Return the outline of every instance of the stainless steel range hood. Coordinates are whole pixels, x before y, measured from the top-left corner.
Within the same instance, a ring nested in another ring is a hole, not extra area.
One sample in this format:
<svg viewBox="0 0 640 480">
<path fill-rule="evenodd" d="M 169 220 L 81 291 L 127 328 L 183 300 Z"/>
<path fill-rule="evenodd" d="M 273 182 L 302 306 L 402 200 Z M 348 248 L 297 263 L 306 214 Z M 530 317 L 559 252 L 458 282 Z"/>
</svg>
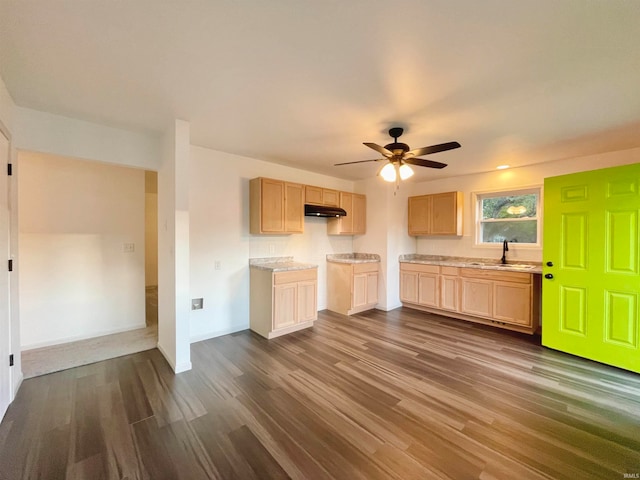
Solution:
<svg viewBox="0 0 640 480">
<path fill-rule="evenodd" d="M 305 204 L 305 216 L 330 217 L 335 217 L 346 216 L 347 214 L 345 210 L 341 208 L 337 207 L 315 205 Z"/>
</svg>

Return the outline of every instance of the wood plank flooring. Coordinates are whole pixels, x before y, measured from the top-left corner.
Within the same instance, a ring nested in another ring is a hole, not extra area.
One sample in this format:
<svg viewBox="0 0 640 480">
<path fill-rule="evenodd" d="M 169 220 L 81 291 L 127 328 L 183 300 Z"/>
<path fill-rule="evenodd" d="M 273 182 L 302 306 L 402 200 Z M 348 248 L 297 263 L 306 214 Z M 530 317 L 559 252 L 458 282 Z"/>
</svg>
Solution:
<svg viewBox="0 0 640 480">
<path fill-rule="evenodd" d="M 535 338 L 405 309 L 386 312 L 373 311 L 349 318 L 323 311 L 313 328 L 268 341 L 248 331 L 192 344 L 193 370 L 175 377 L 157 349 L 26 380 L 0 426 L 0 479 L 7 479 L 281 479 L 582 479 L 624 478 L 624 474 L 640 474 L 640 376 L 543 348 Z"/>
</svg>

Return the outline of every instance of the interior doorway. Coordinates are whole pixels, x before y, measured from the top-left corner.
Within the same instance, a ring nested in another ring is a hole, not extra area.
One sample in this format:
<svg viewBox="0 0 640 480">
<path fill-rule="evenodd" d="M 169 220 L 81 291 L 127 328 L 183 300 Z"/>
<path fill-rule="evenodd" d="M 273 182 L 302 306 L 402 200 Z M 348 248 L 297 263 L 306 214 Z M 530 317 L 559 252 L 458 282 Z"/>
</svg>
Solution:
<svg viewBox="0 0 640 480">
<path fill-rule="evenodd" d="M 157 325 L 158 321 L 158 213 L 157 172 L 151 171 L 145 171 L 145 300 L 145 317 L 147 327 Z"/>
<path fill-rule="evenodd" d="M 19 201 L 21 270 L 20 275 L 20 326 L 22 341 L 22 367 L 25 378 L 154 348 L 157 344 L 157 298 L 147 309 L 147 286 L 157 282 L 157 241 L 157 183 L 155 173 L 128 167 L 31 152 L 20 152 L 18 158 L 20 173 L 18 177 L 20 197 Z M 155 195 L 155 201 L 146 201 Z"/>
</svg>

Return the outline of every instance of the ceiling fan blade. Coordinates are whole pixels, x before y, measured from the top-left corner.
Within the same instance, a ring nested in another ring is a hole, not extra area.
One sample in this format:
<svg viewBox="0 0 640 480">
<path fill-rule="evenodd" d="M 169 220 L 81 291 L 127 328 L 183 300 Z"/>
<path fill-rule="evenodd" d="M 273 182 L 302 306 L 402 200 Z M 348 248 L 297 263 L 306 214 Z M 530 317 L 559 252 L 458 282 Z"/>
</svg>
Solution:
<svg viewBox="0 0 640 480">
<path fill-rule="evenodd" d="M 442 163 L 429 160 L 425 159 L 411 158 L 404 158 L 403 162 L 408 164 L 426 167 L 433 168 L 441 169 L 447 166 L 447 164 Z"/>
<path fill-rule="evenodd" d="M 390 151 L 385 148 L 374 143 L 368 143 L 366 142 L 363 144 L 374 150 L 380 153 L 386 157 L 388 158 L 393 156 L 393 152 Z"/>
<path fill-rule="evenodd" d="M 362 163 L 369 162 L 386 161 L 387 159 L 385 158 L 383 159 L 379 159 L 367 160 L 359 161 L 347 162 L 335 164 L 333 165 L 336 166 L 352 164 Z"/>
<path fill-rule="evenodd" d="M 439 144 L 412 150 L 406 153 L 404 157 L 414 157 L 441 152 L 458 148 L 462 146 L 457 142 L 446 142 L 448 143 Z"/>
</svg>

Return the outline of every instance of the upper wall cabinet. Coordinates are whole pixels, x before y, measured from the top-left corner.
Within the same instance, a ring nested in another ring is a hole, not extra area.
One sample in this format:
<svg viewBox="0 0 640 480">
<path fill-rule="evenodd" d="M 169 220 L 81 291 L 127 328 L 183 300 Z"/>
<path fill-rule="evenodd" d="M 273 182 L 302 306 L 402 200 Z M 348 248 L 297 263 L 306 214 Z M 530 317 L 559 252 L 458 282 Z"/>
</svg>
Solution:
<svg viewBox="0 0 640 480">
<path fill-rule="evenodd" d="M 462 192 L 448 192 L 444 193 L 409 197 L 408 204 L 408 227 L 409 235 L 416 236 L 443 235 L 452 235 L 461 236 L 463 232 L 462 222 L 463 204 L 463 196 Z"/>
<path fill-rule="evenodd" d="M 305 185 L 305 204 L 321 205 L 328 206 L 339 206 L 339 192 L 336 190 L 313 186 Z"/>
<path fill-rule="evenodd" d="M 250 181 L 250 234 L 279 234 L 304 233 L 304 185 L 265 178 L 255 178 Z"/>
<path fill-rule="evenodd" d="M 327 231 L 329 235 L 357 235 L 366 233 L 366 195 L 346 192 L 339 192 L 339 207 L 344 209 L 348 215 L 337 218 L 329 218 L 327 222 Z"/>
</svg>

